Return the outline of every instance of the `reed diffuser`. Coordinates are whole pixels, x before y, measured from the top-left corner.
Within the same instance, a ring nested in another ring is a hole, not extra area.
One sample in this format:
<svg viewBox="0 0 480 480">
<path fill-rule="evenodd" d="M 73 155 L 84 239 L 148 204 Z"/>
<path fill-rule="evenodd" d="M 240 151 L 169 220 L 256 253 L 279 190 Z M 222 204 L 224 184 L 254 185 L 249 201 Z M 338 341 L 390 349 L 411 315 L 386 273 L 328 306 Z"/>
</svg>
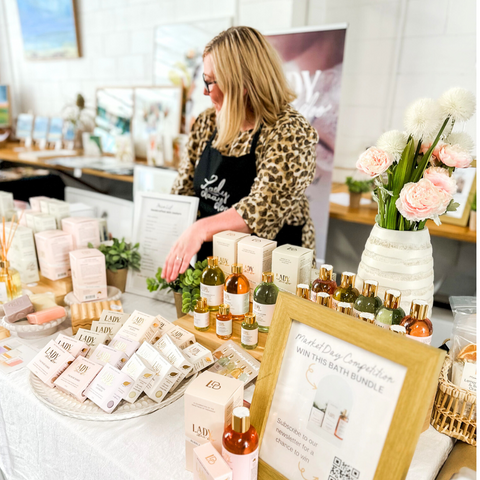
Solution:
<svg viewBox="0 0 480 480">
<path fill-rule="evenodd" d="M 8 252 L 10 248 L 23 213 L 21 215 L 15 222 L 16 215 L 14 214 L 9 226 L 8 237 L 6 231 L 6 224 L 5 217 L 2 217 L 2 230 L 0 242 L 0 302 L 1 304 L 14 299 L 22 295 L 22 288 L 20 275 L 18 271 L 12 267 L 10 267 L 10 263 L 8 260 Z"/>
</svg>

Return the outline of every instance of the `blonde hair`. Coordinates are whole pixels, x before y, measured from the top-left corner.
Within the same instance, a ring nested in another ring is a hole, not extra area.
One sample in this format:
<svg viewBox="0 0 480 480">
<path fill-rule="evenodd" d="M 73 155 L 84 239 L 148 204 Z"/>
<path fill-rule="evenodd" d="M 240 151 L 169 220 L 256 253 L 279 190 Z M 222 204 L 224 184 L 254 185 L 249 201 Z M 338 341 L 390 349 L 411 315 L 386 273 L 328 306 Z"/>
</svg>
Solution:
<svg viewBox="0 0 480 480">
<path fill-rule="evenodd" d="M 281 111 L 286 105 L 294 100 L 296 96 L 288 84 L 282 68 L 282 63 L 278 54 L 261 33 L 251 27 L 240 26 L 227 29 L 212 39 L 205 48 L 203 58 L 210 53 L 214 64 L 216 80 L 220 89 L 224 95 L 223 104 L 217 121 L 218 127 L 218 134 L 215 139 L 214 145 L 217 149 L 231 143 L 238 134 L 246 117 L 247 108 L 253 115 L 255 120 L 254 131 L 257 131 L 262 123 L 273 124 Z"/>
</svg>

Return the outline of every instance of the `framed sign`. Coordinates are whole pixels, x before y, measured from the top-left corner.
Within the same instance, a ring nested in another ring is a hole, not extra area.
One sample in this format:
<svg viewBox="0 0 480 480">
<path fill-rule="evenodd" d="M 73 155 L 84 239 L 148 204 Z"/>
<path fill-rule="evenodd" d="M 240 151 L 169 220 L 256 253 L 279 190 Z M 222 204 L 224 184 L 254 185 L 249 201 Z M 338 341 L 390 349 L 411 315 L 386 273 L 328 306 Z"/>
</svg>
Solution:
<svg viewBox="0 0 480 480">
<path fill-rule="evenodd" d="M 174 297 L 163 292 L 148 292 L 146 280 L 149 277 L 154 277 L 159 267 L 163 267 L 167 256 L 171 248 L 180 235 L 191 225 L 196 221 L 199 199 L 195 197 L 155 193 L 151 192 L 138 192 L 135 197 L 134 212 L 134 225 L 132 239 L 133 243 L 140 243 L 139 251 L 141 255 L 140 271 L 129 270 L 127 280 L 126 291 L 140 295 L 172 302 Z"/>
<path fill-rule="evenodd" d="M 320 480 L 352 479 L 371 480 L 399 480 L 405 478 L 421 431 L 437 387 L 438 377 L 445 355 L 444 351 L 430 347 L 286 293 L 280 292 L 251 406 L 252 424 L 256 427 L 260 438 L 259 479 Z"/>
</svg>

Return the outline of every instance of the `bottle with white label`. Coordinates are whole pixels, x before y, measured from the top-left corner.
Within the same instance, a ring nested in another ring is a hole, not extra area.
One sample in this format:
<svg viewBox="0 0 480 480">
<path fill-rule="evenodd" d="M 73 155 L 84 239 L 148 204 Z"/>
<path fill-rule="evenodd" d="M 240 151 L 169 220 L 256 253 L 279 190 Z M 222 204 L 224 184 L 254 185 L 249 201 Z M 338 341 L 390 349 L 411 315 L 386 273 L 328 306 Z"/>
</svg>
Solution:
<svg viewBox="0 0 480 480">
<path fill-rule="evenodd" d="M 405 327 L 407 337 L 421 342 L 430 345 L 433 333 L 433 326 L 431 321 L 427 318 L 428 310 L 428 303 L 422 300 L 413 300 L 411 306 L 410 315 L 405 316 L 400 323 L 401 326 Z"/>
<path fill-rule="evenodd" d="M 216 333 L 217 337 L 223 340 L 227 340 L 231 338 L 232 334 L 232 317 L 229 305 L 223 304 L 219 306 L 219 310 L 216 316 Z"/>
<path fill-rule="evenodd" d="M 345 409 L 341 414 L 338 420 L 338 421 L 334 436 L 343 441 L 344 437 L 345 431 L 348 424 L 348 417 L 347 412 Z"/>
<path fill-rule="evenodd" d="M 243 264 L 232 264 L 231 269 L 231 273 L 227 278 L 225 282 L 224 295 L 224 303 L 230 306 L 230 310 L 233 320 L 243 321 L 245 313 L 249 312 L 249 295 L 250 287 L 248 279 L 243 274 Z"/>
<path fill-rule="evenodd" d="M 198 299 L 194 309 L 194 326 L 196 330 L 201 331 L 208 331 L 210 324 L 210 314 L 208 308 L 207 299 L 202 297 Z"/>
<path fill-rule="evenodd" d="M 258 444 L 258 435 L 256 430 L 250 423 L 250 413 L 248 408 L 244 407 L 236 407 L 233 412 L 232 424 L 227 426 L 224 432 L 222 443 L 222 456 L 231 469 L 233 474 L 232 480 L 256 480 L 258 475 L 258 455 L 259 451 Z"/>
<path fill-rule="evenodd" d="M 274 275 L 272 272 L 264 272 L 262 275 L 262 281 L 255 289 L 253 297 L 253 312 L 256 316 L 259 332 L 268 333 L 271 323 L 279 291 L 278 287 L 273 283 Z"/>
<path fill-rule="evenodd" d="M 225 276 L 218 264 L 218 257 L 214 256 L 207 257 L 208 264 L 202 273 L 200 283 L 200 296 L 206 298 L 209 310 L 210 311 L 217 312 L 219 307 L 223 302 L 223 295 L 225 280 Z"/>
<path fill-rule="evenodd" d="M 241 345 L 244 349 L 251 350 L 255 349 L 258 345 L 258 332 L 259 328 L 258 324 L 256 320 L 256 315 L 252 313 L 247 313 L 241 326 Z"/>
</svg>

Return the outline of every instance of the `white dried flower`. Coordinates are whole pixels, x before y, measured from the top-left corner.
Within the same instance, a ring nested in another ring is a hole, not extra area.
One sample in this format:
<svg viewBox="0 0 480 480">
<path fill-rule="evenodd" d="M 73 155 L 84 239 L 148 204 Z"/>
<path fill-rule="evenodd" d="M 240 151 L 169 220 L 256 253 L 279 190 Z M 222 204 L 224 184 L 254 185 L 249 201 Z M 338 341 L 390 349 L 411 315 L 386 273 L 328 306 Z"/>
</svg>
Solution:
<svg viewBox="0 0 480 480">
<path fill-rule="evenodd" d="M 442 121 L 442 113 L 439 104 L 432 99 L 426 98 L 422 99 L 419 99 L 408 107 L 405 113 L 404 123 L 407 133 L 418 139 L 427 139 L 436 136 L 440 128 Z"/>
<path fill-rule="evenodd" d="M 455 121 L 466 121 L 470 119 L 475 112 L 476 102 L 475 94 L 461 87 L 455 87 L 444 92 L 439 99 L 438 102 L 442 110 L 444 116 L 450 116 Z"/>
<path fill-rule="evenodd" d="M 462 148 L 470 153 L 474 150 L 474 142 L 470 135 L 464 132 L 453 132 L 447 137 L 446 142 L 452 145 L 458 145 Z"/>
<path fill-rule="evenodd" d="M 376 143 L 377 147 L 393 155 L 395 159 L 398 159 L 401 155 L 407 143 L 408 137 L 406 133 L 396 130 L 392 130 L 382 134 L 379 138 Z"/>
</svg>

